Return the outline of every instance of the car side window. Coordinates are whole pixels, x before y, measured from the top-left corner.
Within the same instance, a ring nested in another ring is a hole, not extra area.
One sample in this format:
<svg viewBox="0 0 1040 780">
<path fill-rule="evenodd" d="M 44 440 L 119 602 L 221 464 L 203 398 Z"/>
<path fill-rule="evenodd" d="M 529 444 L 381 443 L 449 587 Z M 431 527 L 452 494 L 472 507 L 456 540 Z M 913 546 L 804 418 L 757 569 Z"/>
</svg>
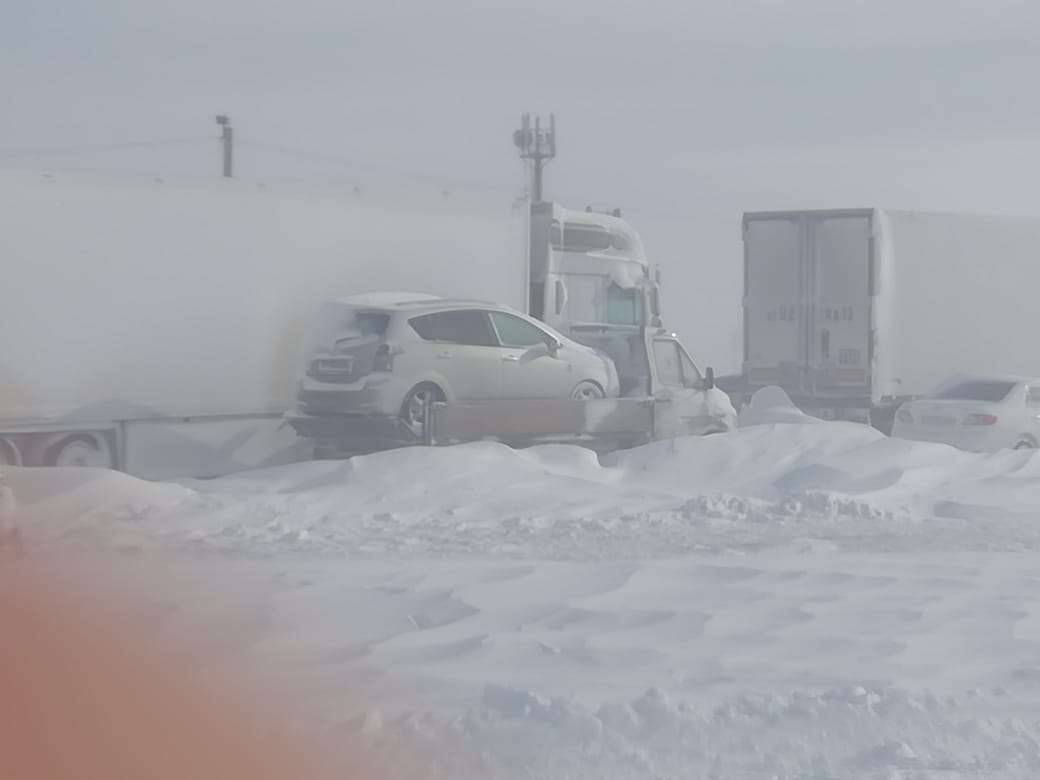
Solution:
<svg viewBox="0 0 1040 780">
<path fill-rule="evenodd" d="M 501 312 L 491 312 L 490 315 L 498 334 L 499 342 L 506 347 L 525 348 L 548 342 L 549 337 L 543 330 L 520 318 L 513 315 Z"/>
<path fill-rule="evenodd" d="M 460 310 L 441 312 L 411 318 L 408 325 L 424 340 L 445 343 L 476 346 L 497 346 L 496 341 L 486 314 L 476 310 Z"/>
<path fill-rule="evenodd" d="M 1040 385 L 1037 385 L 1028 387 L 1027 398 L 1027 405 L 1034 407 L 1040 407 Z"/>
<path fill-rule="evenodd" d="M 659 340 L 654 342 L 654 358 L 659 381 L 666 386 L 675 387 L 683 387 L 683 380 L 680 349 L 676 342 L 669 340 Z"/>
</svg>

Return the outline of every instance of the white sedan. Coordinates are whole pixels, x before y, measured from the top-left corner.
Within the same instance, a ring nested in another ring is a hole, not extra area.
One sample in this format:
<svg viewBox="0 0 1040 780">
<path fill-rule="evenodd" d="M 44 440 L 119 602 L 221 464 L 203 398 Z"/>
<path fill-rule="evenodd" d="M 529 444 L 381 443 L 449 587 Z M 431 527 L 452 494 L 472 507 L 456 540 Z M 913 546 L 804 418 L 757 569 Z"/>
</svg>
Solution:
<svg viewBox="0 0 1040 780">
<path fill-rule="evenodd" d="M 980 452 L 993 452 L 1003 449 L 1036 449 L 1040 440 L 1040 379 L 992 376 L 955 379 L 946 383 L 929 398 L 907 402 L 897 411 L 892 435 L 899 438 L 944 443 L 966 450 Z"/>
</svg>

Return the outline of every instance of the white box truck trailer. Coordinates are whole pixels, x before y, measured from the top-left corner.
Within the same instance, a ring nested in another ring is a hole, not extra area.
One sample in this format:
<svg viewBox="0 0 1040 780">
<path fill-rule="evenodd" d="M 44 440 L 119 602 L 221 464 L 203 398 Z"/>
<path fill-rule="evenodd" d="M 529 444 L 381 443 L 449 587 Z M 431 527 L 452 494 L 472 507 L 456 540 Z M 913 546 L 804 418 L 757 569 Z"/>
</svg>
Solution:
<svg viewBox="0 0 1040 780">
<path fill-rule="evenodd" d="M 1038 374 L 1040 364 L 1030 320 L 1040 286 L 1040 219 L 923 213 L 866 208 L 860 209 L 745 213 L 743 220 L 744 256 L 744 356 L 741 376 L 719 380 L 740 406 L 756 389 L 779 384 L 807 412 L 825 417 L 871 421 L 883 430 L 889 429 L 898 403 L 931 392 L 939 383 L 958 373 Z"/>
<path fill-rule="evenodd" d="M 143 477 L 212 476 L 300 457 L 300 440 L 282 417 L 294 401 L 304 335 L 323 300 L 333 297 L 402 287 L 442 295 L 482 297 L 524 309 L 527 286 L 528 203 L 505 194 L 471 193 L 409 183 L 325 190 L 231 180 L 179 181 L 5 172 L 0 175 L 0 208 L 5 216 L 0 245 L 0 462 L 29 465 L 79 464 L 117 467 Z"/>
</svg>

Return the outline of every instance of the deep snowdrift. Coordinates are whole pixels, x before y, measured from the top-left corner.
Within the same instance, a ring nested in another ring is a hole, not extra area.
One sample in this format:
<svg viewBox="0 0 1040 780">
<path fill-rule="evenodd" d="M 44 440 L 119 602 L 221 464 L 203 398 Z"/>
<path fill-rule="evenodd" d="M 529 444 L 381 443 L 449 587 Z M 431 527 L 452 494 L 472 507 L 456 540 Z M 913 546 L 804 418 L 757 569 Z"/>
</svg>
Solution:
<svg viewBox="0 0 1040 780">
<path fill-rule="evenodd" d="M 184 565 L 161 600 L 193 605 L 194 613 L 170 611 L 163 629 L 173 634 L 201 624 L 245 659 L 270 669 L 267 680 L 297 690 L 324 713 L 328 724 L 385 744 L 425 745 L 437 753 L 443 777 L 465 777 L 470 760 L 503 777 L 1034 777 L 1040 775 L 1040 532 L 1040 456 L 1013 451 L 989 456 L 888 439 L 862 426 L 814 422 L 755 425 L 727 435 L 666 441 L 599 460 L 583 449 L 555 446 L 516 451 L 492 443 L 382 453 L 345 462 L 317 462 L 184 485 L 152 484 L 105 472 L 9 470 L 29 540 L 62 539 L 140 551 L 144 569 L 155 551 L 175 551 Z M 343 710 L 340 691 L 360 670 L 375 703 L 367 714 Z"/>
</svg>

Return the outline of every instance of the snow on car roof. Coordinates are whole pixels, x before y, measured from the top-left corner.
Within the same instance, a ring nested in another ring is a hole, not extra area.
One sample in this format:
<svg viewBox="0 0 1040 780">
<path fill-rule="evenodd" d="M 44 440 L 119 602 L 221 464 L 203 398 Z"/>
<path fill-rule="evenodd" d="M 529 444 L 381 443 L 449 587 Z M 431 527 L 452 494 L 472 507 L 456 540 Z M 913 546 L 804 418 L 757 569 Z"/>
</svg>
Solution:
<svg viewBox="0 0 1040 780">
<path fill-rule="evenodd" d="M 491 301 L 476 299 L 449 298 L 426 294 L 416 293 L 402 293 L 381 292 L 362 294 L 336 299 L 335 303 L 353 307 L 369 307 L 383 309 L 404 309 L 452 307 L 493 307 L 507 310 L 511 307 Z"/>
<path fill-rule="evenodd" d="M 953 386 L 957 384 L 968 382 L 997 382 L 1015 384 L 1040 384 L 1040 378 L 1036 377 L 1029 377 L 1010 374 L 969 374 L 967 375 L 955 375 L 942 382 L 937 389 L 938 390 Z"/>
<path fill-rule="evenodd" d="M 354 306 L 393 306 L 411 302 L 440 300 L 438 296 L 423 293 L 401 292 L 370 292 L 338 299 L 336 302 Z"/>
</svg>

